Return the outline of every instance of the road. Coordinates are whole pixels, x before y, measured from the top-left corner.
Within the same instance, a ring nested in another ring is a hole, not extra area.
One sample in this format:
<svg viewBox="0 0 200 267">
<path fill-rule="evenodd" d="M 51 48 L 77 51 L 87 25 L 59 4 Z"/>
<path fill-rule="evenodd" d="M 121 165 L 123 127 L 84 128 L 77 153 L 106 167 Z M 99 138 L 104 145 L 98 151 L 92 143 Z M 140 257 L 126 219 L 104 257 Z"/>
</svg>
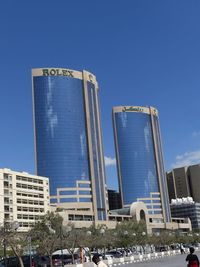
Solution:
<svg viewBox="0 0 200 267">
<path fill-rule="evenodd" d="M 174 256 L 161 258 L 153 260 L 143 262 L 135 263 L 130 263 L 122 265 L 120 265 L 120 267 L 124 266 L 129 267 L 187 267 L 187 263 L 186 263 L 185 259 L 187 255 L 185 254 L 181 255 Z M 200 260 L 200 253 L 196 253 L 196 254 L 199 258 Z"/>
</svg>

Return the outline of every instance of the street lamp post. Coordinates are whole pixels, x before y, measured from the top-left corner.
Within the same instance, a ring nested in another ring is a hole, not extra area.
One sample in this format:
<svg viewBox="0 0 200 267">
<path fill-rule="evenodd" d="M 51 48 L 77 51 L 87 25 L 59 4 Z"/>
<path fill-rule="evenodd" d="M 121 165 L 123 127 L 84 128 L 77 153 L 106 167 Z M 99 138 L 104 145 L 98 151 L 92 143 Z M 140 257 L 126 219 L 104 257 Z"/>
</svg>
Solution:
<svg viewBox="0 0 200 267">
<path fill-rule="evenodd" d="M 146 232 L 142 232 L 142 235 L 145 236 L 146 234 Z"/>
<path fill-rule="evenodd" d="M 89 245 L 89 260 L 91 261 L 92 260 L 91 257 L 91 247 Z M 89 237 L 92 235 L 92 232 L 88 230 L 86 233 L 86 236 Z"/>
<path fill-rule="evenodd" d="M 64 267 L 63 256 L 63 235 L 62 226 L 61 224 L 60 231 L 60 237 L 61 251 L 61 261 L 62 267 Z"/>
<path fill-rule="evenodd" d="M 134 242 L 133 244 L 136 244 L 136 233 L 134 231 L 132 234 Z"/>
<path fill-rule="evenodd" d="M 102 236 L 102 240 L 105 233 L 105 229 L 103 228 L 100 229 L 100 233 Z M 103 245 L 104 253 L 104 259 L 105 257 L 105 245 Z"/>
<path fill-rule="evenodd" d="M 64 237 L 65 239 L 68 235 L 69 238 L 70 233 L 72 230 L 72 226 L 71 225 L 67 225 L 63 230 L 64 230 Z M 72 264 L 74 264 L 74 254 L 72 253 L 71 252 L 72 256 Z M 63 248 L 61 248 L 62 257 L 63 259 Z M 62 264 L 63 264 L 63 260 L 62 259 Z M 65 265 L 61 265 L 63 266 Z M 63 235 L 63 232 L 62 233 Z"/>
<path fill-rule="evenodd" d="M 143 231 L 142 233 L 143 239 L 144 240 L 145 235 L 146 237 L 146 232 Z M 144 245 L 143 249 L 144 255 L 145 253 L 145 247 Z"/>
<path fill-rule="evenodd" d="M 125 248 L 124 246 L 125 250 L 123 252 L 123 256 L 126 256 L 127 254 L 128 245 L 127 242 L 127 238 L 125 242 Z M 123 234 L 126 239 L 127 237 L 129 234 L 129 233 L 126 229 Z"/>
<path fill-rule="evenodd" d="M 31 236 L 28 237 L 29 251 L 29 255 L 30 267 L 32 266 L 32 254 L 31 241 Z"/>
<path fill-rule="evenodd" d="M 6 240 L 4 237 L 3 241 L 4 253 L 4 263 L 5 267 L 7 267 L 7 257 L 6 248 L 7 242 L 6 244 Z M 5 230 L 4 229 L 4 231 L 5 231 Z M 5 232 L 4 233 L 5 235 Z"/>
<path fill-rule="evenodd" d="M 127 236 L 128 235 L 128 231 L 125 230 L 124 232 L 124 236 Z"/>
</svg>

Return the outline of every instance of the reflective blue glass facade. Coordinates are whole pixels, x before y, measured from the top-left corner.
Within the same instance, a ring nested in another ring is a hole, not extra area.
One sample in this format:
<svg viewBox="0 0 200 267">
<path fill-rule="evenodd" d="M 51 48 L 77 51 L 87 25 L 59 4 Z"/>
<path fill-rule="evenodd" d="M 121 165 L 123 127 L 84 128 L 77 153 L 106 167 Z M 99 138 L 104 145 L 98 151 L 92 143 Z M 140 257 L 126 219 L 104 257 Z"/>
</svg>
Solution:
<svg viewBox="0 0 200 267">
<path fill-rule="evenodd" d="M 159 127 L 157 114 L 152 113 L 149 109 L 145 108 L 145 112 L 141 111 L 142 107 L 137 108 L 131 107 L 130 111 L 125 111 L 116 107 L 113 112 L 113 118 L 115 137 L 115 142 L 117 158 L 117 162 L 119 182 L 121 197 L 123 205 L 129 205 L 139 199 L 151 198 L 153 192 L 160 193 L 163 211 L 166 221 L 170 221 L 170 213 L 168 196 L 166 195 L 167 191 L 162 152 Z M 162 210 L 156 210 L 157 206 L 154 205 L 155 211 L 151 210 L 148 214 L 157 214 L 162 213 Z M 131 110 L 138 110 L 131 112 Z"/>
<path fill-rule="evenodd" d="M 151 126 L 150 117 L 148 114 L 132 112 L 122 112 L 120 113 L 115 113 L 115 118 L 117 134 L 117 143 L 119 152 L 120 172 L 122 187 L 123 195 L 123 199 L 124 205 L 130 204 L 135 201 L 137 201 L 137 198 L 145 197 L 149 197 L 151 192 L 159 192 L 158 183 L 158 179 L 156 169 L 155 158 Z"/>
<path fill-rule="evenodd" d="M 71 77 L 60 77 L 56 76 L 46 77 L 40 76 L 42 77 L 34 77 L 34 98 L 35 120 L 36 140 L 37 174 L 49 177 L 50 181 L 51 195 L 56 195 L 57 188 L 68 187 L 76 187 L 76 180 L 90 180 L 89 174 L 88 157 L 88 152 L 86 132 L 86 128 L 82 80 L 70 78 Z"/>
<path fill-rule="evenodd" d="M 97 220 L 106 220 L 107 216 L 105 175 L 101 130 L 101 126 L 99 110 L 99 101 L 98 90 L 96 81 L 92 81 L 92 74 L 84 72 L 71 71 L 60 69 L 37 69 L 33 77 L 33 97 L 35 133 L 35 146 L 37 173 L 39 175 L 49 177 L 50 183 L 50 195 L 53 196 L 51 203 L 56 203 L 54 196 L 59 196 L 59 203 L 82 202 L 93 203 L 94 211 Z M 73 73 L 78 76 L 74 78 Z M 85 190 L 79 189 L 85 187 Z"/>
</svg>

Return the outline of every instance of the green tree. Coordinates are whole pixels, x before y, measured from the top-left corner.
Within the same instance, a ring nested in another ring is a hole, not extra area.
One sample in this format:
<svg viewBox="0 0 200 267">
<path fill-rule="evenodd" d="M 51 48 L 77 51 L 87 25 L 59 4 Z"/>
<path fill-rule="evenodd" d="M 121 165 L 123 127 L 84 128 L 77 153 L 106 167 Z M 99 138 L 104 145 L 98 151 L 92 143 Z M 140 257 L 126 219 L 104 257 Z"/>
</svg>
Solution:
<svg viewBox="0 0 200 267">
<path fill-rule="evenodd" d="M 24 250 L 27 249 L 28 243 L 27 239 L 28 237 L 28 233 L 20 233 L 16 231 L 17 229 L 14 224 L 16 222 L 12 223 L 4 222 L 4 224 L 0 229 L 0 242 L 3 243 L 5 242 L 6 246 L 11 248 L 14 254 L 18 259 L 21 267 L 24 267 L 22 256 L 24 254 Z"/>
<path fill-rule="evenodd" d="M 53 266 L 52 259 L 52 253 L 60 247 L 60 230 L 62 227 L 63 219 L 59 214 L 55 213 L 49 212 L 44 218 L 42 221 L 38 222 L 30 232 L 29 234 L 34 243 L 37 245 L 37 249 L 40 254 L 46 254 L 49 256 L 50 262 L 50 266 L 52 267 Z"/>
<path fill-rule="evenodd" d="M 83 242 L 84 246 L 89 248 L 89 253 L 91 257 L 90 251 L 91 253 L 91 250 L 96 250 L 101 249 L 102 252 L 102 249 L 104 254 L 106 249 L 106 248 L 110 248 L 115 242 L 115 237 L 113 234 L 113 230 L 107 229 L 108 228 L 104 225 L 100 225 L 96 226 L 93 223 L 93 225 L 86 229 L 84 231 L 85 237 L 84 235 Z"/>
<path fill-rule="evenodd" d="M 144 221 L 137 222 L 136 220 L 133 220 L 129 221 L 125 221 L 118 224 L 117 225 L 115 230 L 116 236 L 116 246 L 118 247 L 122 247 L 127 248 L 130 246 L 137 245 L 135 244 L 141 245 L 143 246 L 147 241 L 148 235 L 147 237 L 146 225 Z"/>
<path fill-rule="evenodd" d="M 157 246 L 170 246 L 168 245 L 173 244 L 176 239 L 175 237 L 171 232 L 167 231 L 163 231 L 158 235 L 151 235 L 149 238 L 149 242 L 154 245 Z"/>
<path fill-rule="evenodd" d="M 72 263 L 74 263 L 74 256 L 75 252 L 80 254 L 80 250 L 79 249 L 84 246 L 85 242 L 85 231 L 82 229 L 78 229 L 73 226 L 75 225 L 69 224 L 68 225 L 63 227 L 62 230 L 61 236 L 62 244 L 62 248 L 64 248 L 68 250 L 72 257 Z"/>
</svg>

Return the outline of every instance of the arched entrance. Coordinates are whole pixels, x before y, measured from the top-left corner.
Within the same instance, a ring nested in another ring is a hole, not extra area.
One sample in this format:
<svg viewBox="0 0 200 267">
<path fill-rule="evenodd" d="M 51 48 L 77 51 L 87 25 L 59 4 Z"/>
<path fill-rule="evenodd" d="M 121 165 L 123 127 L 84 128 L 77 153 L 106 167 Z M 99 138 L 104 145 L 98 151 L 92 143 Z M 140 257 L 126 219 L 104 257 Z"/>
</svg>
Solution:
<svg viewBox="0 0 200 267">
<path fill-rule="evenodd" d="M 140 220 L 142 220 L 146 221 L 145 213 L 144 210 L 140 210 Z"/>
</svg>

